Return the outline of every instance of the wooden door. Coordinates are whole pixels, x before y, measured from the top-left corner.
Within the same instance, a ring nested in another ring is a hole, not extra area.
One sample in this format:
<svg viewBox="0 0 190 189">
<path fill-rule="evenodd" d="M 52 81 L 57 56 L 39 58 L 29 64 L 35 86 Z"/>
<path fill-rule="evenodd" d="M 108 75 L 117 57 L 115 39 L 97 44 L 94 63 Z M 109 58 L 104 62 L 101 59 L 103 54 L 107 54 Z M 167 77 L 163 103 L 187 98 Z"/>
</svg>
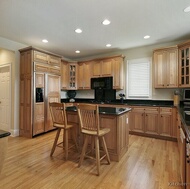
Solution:
<svg viewBox="0 0 190 189">
<path fill-rule="evenodd" d="M 34 60 L 35 62 L 39 62 L 48 64 L 49 58 L 48 56 L 50 56 L 45 53 L 40 52 L 38 51 L 34 51 Z"/>
<path fill-rule="evenodd" d="M 159 134 L 158 131 L 159 114 L 159 108 L 157 107 L 146 107 L 145 110 L 145 133 L 150 134 L 157 135 Z"/>
<path fill-rule="evenodd" d="M 171 115 L 166 113 L 164 114 L 161 113 L 160 117 L 159 126 L 159 134 L 163 136 L 166 136 L 171 137 L 172 135 L 172 128 L 171 130 L 172 122 L 172 117 Z"/>
<path fill-rule="evenodd" d="M 44 73 L 35 73 L 35 87 L 38 88 L 44 88 L 44 79 L 45 81 Z"/>
<path fill-rule="evenodd" d="M 167 88 L 173 88 L 178 87 L 178 52 L 177 48 L 173 49 L 168 49 L 167 52 L 167 72 L 166 76 Z"/>
<path fill-rule="evenodd" d="M 84 67 L 83 72 L 84 70 L 83 75 L 83 76 L 84 86 L 83 84 L 84 89 L 91 89 L 91 84 L 92 70 L 92 62 L 85 62 L 83 66 Z"/>
<path fill-rule="evenodd" d="M 53 66 L 60 67 L 61 67 L 61 58 L 59 57 L 54 56 L 50 55 L 49 56 L 49 64 Z"/>
<path fill-rule="evenodd" d="M 69 62 L 63 61 L 61 63 L 61 88 L 64 89 L 68 89 L 69 75 L 68 74 L 69 70 L 68 63 Z"/>
<path fill-rule="evenodd" d="M 154 75 L 155 83 L 154 87 L 157 88 L 165 88 L 166 86 L 166 72 L 167 66 L 166 68 L 167 58 L 167 51 L 155 51 L 153 56 L 154 64 L 154 71 L 155 69 Z"/>
<path fill-rule="evenodd" d="M 109 58 L 111 59 L 105 59 L 101 61 L 101 76 L 105 77 L 112 76 L 112 63 L 113 59 Z"/>
<path fill-rule="evenodd" d="M 10 65 L 5 65 L 7 66 L 0 66 L 0 86 L 1 90 L 0 95 L 0 129 L 7 131 L 10 131 L 11 129 L 11 74 Z"/>
<path fill-rule="evenodd" d="M 101 62 L 99 61 L 93 61 L 93 65 L 92 76 L 95 77 L 100 77 L 101 75 Z"/>
<path fill-rule="evenodd" d="M 50 102 L 60 102 L 60 76 L 47 74 L 46 77 L 46 81 L 45 85 L 46 89 L 45 92 L 46 90 L 46 102 L 45 106 L 46 112 L 46 118 L 45 131 L 48 131 L 54 129 L 51 116 L 50 114 L 49 105 Z"/>
<path fill-rule="evenodd" d="M 84 63 L 79 63 L 78 66 L 78 89 L 83 89 L 84 87 L 84 77 L 86 77 L 86 75 L 84 75 Z M 87 74 L 86 72 L 85 74 Z"/>
<path fill-rule="evenodd" d="M 144 108 L 140 108 L 141 107 L 137 108 L 133 108 L 131 112 L 130 117 L 132 120 L 130 124 L 132 125 L 131 127 L 131 131 L 140 132 L 140 133 L 144 133 Z"/>
<path fill-rule="evenodd" d="M 124 85 L 123 87 L 123 58 L 121 57 L 117 57 L 119 58 L 114 58 L 112 62 L 112 67 L 113 83 L 113 89 L 123 89 Z"/>
</svg>

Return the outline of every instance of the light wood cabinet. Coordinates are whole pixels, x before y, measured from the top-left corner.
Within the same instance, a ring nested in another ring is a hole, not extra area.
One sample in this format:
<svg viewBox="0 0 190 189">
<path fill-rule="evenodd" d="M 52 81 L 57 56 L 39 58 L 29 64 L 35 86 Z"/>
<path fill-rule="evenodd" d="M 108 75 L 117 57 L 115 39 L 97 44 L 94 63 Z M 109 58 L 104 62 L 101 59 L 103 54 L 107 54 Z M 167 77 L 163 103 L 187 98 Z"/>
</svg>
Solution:
<svg viewBox="0 0 190 189">
<path fill-rule="evenodd" d="M 144 133 L 154 135 L 152 134 L 158 135 L 158 122 L 159 108 L 145 107 L 132 107 L 131 116 L 132 117 L 130 117 L 132 121 L 130 124 L 131 125 L 130 130 L 136 132 L 140 133 Z"/>
<path fill-rule="evenodd" d="M 61 62 L 61 88 L 67 90 L 68 89 L 69 81 L 68 68 L 69 70 L 68 66 L 68 62 L 63 60 Z"/>
<path fill-rule="evenodd" d="M 109 59 L 97 60 L 93 61 L 92 77 L 108 77 L 112 76 L 112 60 L 111 58 Z"/>
<path fill-rule="evenodd" d="M 38 134 L 54 129 L 51 124 L 49 127 L 47 120 L 52 120 L 48 112 L 48 103 L 51 102 L 47 99 L 51 99 L 58 102 L 60 101 L 60 72 L 56 73 L 54 69 L 60 70 L 60 63 L 61 59 L 60 57 L 44 53 L 32 47 L 30 47 L 23 49 L 19 50 L 20 52 L 20 107 L 19 128 L 20 136 L 30 137 L 30 138 Z M 37 88 L 41 88 L 43 92 L 43 98 L 42 102 L 40 101 L 36 101 L 36 94 Z M 55 80 L 48 79 L 52 77 L 58 78 Z M 49 91 L 51 88 L 51 93 L 49 96 Z"/>
<path fill-rule="evenodd" d="M 78 63 L 78 89 L 91 89 L 91 85 L 92 69 L 93 61 L 89 61 L 85 62 L 82 62 Z"/>
<path fill-rule="evenodd" d="M 132 107 L 132 110 L 130 114 L 130 120 L 131 118 L 130 127 L 130 131 L 134 131 L 140 133 L 144 133 L 144 107 Z"/>
<path fill-rule="evenodd" d="M 172 108 L 162 108 L 164 107 L 160 108 L 160 119 L 159 134 L 163 136 L 171 137 L 172 135 L 172 123 L 173 125 L 172 116 Z"/>
<path fill-rule="evenodd" d="M 189 63 L 190 53 L 190 41 L 188 41 L 184 43 L 178 45 L 179 49 L 179 87 L 190 87 L 190 67 Z"/>
<path fill-rule="evenodd" d="M 172 47 L 161 49 L 155 50 L 153 53 L 154 72 L 155 77 L 154 78 L 154 87 L 157 88 L 174 88 L 178 87 L 178 49 L 175 45 L 174 47 Z"/>
<path fill-rule="evenodd" d="M 176 108 L 160 107 L 153 107 L 131 106 L 132 110 L 130 114 L 130 122 L 129 126 L 130 130 L 130 133 L 135 134 L 140 134 L 148 136 L 155 136 L 153 137 L 172 139 L 172 140 L 177 138 L 176 114 Z"/>
<path fill-rule="evenodd" d="M 113 89 L 123 89 L 124 85 L 123 72 L 124 72 L 123 68 L 124 70 L 123 65 L 123 58 L 124 57 L 121 56 L 113 58 L 112 64 L 112 68 L 113 84 Z"/>
<path fill-rule="evenodd" d="M 144 129 L 145 133 L 154 135 L 158 135 L 158 130 L 159 114 L 159 108 L 155 108 L 157 107 L 153 108 L 149 107 L 150 108 L 145 108 L 145 125 Z"/>
</svg>

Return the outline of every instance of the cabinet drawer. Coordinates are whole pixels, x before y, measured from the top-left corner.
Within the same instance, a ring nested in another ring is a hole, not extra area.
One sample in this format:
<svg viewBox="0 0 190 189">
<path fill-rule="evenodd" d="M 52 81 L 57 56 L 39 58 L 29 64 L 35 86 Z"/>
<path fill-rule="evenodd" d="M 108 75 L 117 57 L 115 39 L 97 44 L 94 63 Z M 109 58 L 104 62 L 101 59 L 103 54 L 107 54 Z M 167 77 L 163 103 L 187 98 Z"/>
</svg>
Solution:
<svg viewBox="0 0 190 189">
<path fill-rule="evenodd" d="M 145 113 L 159 113 L 159 107 L 148 107 L 150 108 L 145 108 Z"/>
<path fill-rule="evenodd" d="M 137 107 L 132 107 L 132 112 L 144 112 L 145 108 Z"/>
<path fill-rule="evenodd" d="M 172 108 L 166 108 L 160 107 L 160 114 L 170 114 L 171 116 L 172 112 Z"/>
<path fill-rule="evenodd" d="M 49 70 L 48 66 L 41 64 L 35 64 L 34 71 L 44 72 L 48 72 Z"/>
</svg>

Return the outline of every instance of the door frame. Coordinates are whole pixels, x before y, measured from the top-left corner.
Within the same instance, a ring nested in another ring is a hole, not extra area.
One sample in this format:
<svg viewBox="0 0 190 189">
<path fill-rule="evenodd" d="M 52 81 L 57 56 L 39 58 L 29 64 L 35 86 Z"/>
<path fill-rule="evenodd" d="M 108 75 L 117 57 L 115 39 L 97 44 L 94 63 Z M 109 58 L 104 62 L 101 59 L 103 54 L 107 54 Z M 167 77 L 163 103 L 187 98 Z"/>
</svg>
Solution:
<svg viewBox="0 0 190 189">
<path fill-rule="evenodd" d="M 12 121 L 13 123 L 12 118 L 12 106 L 13 108 L 12 103 L 12 64 L 10 63 L 3 63 L 5 64 L 0 64 L 0 70 L 2 68 L 9 67 L 10 78 L 9 89 L 10 94 L 9 97 L 9 104 L 10 102 L 9 107 L 10 105 L 9 109 L 10 121 L 9 129 L 8 132 L 11 132 L 11 136 L 12 134 L 11 130 L 12 131 L 13 130 L 11 126 L 12 126 Z"/>
</svg>

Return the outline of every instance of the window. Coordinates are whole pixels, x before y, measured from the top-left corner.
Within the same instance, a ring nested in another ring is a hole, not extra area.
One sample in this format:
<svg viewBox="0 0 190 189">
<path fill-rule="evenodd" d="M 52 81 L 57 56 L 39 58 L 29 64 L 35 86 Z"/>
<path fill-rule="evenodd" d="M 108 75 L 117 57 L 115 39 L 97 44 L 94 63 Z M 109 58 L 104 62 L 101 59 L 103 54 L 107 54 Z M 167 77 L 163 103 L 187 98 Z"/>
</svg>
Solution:
<svg viewBox="0 0 190 189">
<path fill-rule="evenodd" d="M 151 58 L 143 58 L 141 59 L 137 59 L 129 60 L 127 66 L 127 98 L 140 99 L 150 99 L 152 95 L 152 90 L 151 71 Z"/>
</svg>

